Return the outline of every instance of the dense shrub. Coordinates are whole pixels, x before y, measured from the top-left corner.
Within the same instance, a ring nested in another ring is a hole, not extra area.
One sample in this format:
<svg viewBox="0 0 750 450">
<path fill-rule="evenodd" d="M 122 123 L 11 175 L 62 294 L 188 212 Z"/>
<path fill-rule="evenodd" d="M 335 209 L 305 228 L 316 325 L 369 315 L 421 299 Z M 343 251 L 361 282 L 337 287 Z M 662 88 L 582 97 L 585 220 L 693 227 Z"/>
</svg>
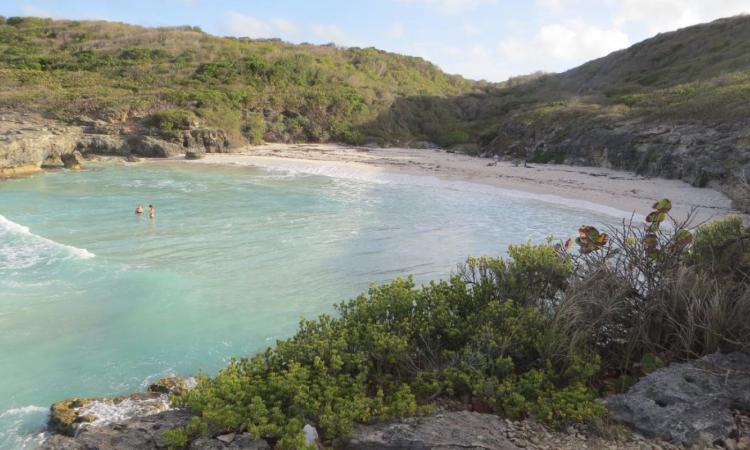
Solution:
<svg viewBox="0 0 750 450">
<path fill-rule="evenodd" d="M 351 432 L 354 422 L 373 422 L 428 412 L 434 400 L 447 397 L 511 417 L 531 415 L 556 426 L 589 421 L 607 414 L 592 385 L 610 386 L 603 376 L 615 369 L 628 376 L 651 371 L 672 359 L 695 357 L 718 350 L 750 349 L 750 292 L 746 276 L 750 250 L 745 244 L 750 232 L 738 216 L 730 216 L 690 232 L 689 220 L 679 223 L 669 217 L 670 201 L 660 200 L 644 225 L 626 223 L 605 233 L 587 225 L 581 228 L 577 240 L 557 243 L 511 245 L 507 258 L 470 257 L 451 279 L 416 288 L 410 279 L 397 279 L 336 307 L 336 316 L 323 315 L 312 321 L 302 320 L 298 333 L 257 355 L 233 361 L 215 377 L 200 376 L 198 387 L 174 401 L 189 408 L 197 417 L 189 426 L 169 432 L 170 442 L 178 448 L 203 433 L 247 428 L 254 436 L 269 438 L 282 450 L 304 447 L 302 429 L 305 423 L 315 424 L 325 441 Z"/>
<path fill-rule="evenodd" d="M 354 422 L 367 422 L 420 414 L 435 398 L 475 399 L 494 411 L 514 417 L 532 413 L 554 424 L 588 420 L 605 412 L 587 383 L 598 371 L 598 358 L 582 349 L 578 353 L 552 358 L 544 351 L 555 337 L 550 334 L 550 319 L 529 299 L 534 296 L 549 297 L 553 284 L 561 283 L 571 268 L 569 258 L 547 244 L 539 246 L 528 244 L 513 247 L 510 260 L 482 258 L 483 263 L 495 270 L 490 274 L 469 263 L 474 268 L 471 283 L 458 276 L 417 289 L 411 280 L 400 279 L 371 289 L 368 294 L 337 306 L 337 318 L 325 315 L 314 321 L 303 321 L 296 335 L 253 357 L 233 361 L 214 378 L 202 377 L 197 388 L 175 401 L 188 407 L 211 429 L 236 429 L 244 427 L 257 436 L 277 438 L 279 448 L 298 448 L 304 423 L 315 423 L 325 440 L 349 433 Z M 185 430 L 174 431 L 176 438 L 185 436 Z M 525 291 L 522 285 L 533 286 L 532 291 Z M 508 282 L 508 289 L 497 287 Z"/>
<path fill-rule="evenodd" d="M 147 117 L 144 122 L 147 126 L 156 128 L 166 137 L 175 138 L 180 130 L 189 129 L 196 118 L 194 114 L 190 111 L 186 110 L 169 109 L 159 111 Z"/>
<path fill-rule="evenodd" d="M 697 229 L 694 238 L 689 229 L 689 221 L 678 222 L 671 219 L 671 227 L 659 227 L 659 222 L 670 220 L 668 212 L 649 215 L 651 224 L 625 224 L 622 228 L 610 230 L 608 242 L 595 251 L 574 257 L 574 274 L 556 313 L 555 325 L 573 349 L 583 345 L 594 345 L 609 368 L 627 372 L 640 363 L 645 355 L 661 355 L 660 360 L 692 358 L 720 350 L 750 350 L 750 287 L 748 276 L 750 249 L 747 242 L 748 231 L 738 216 L 729 216 Z"/>
</svg>

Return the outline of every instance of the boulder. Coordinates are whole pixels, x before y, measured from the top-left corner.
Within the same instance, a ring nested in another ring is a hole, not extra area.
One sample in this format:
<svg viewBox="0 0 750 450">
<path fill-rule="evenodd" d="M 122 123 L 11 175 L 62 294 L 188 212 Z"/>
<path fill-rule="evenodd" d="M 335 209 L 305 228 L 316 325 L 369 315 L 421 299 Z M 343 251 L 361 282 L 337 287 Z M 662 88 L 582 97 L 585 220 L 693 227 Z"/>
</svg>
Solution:
<svg viewBox="0 0 750 450">
<path fill-rule="evenodd" d="M 506 437 L 507 423 L 496 415 L 464 411 L 439 413 L 430 416 L 406 419 L 398 423 L 366 425 L 356 425 L 352 434 L 348 438 L 336 440 L 334 448 L 357 450 L 364 449 L 393 450 L 402 450 L 406 449 L 421 450 L 435 449 L 448 450 L 470 449 L 515 450 L 520 449 Z"/>
<path fill-rule="evenodd" d="M 147 390 L 149 392 L 159 394 L 174 394 L 179 395 L 186 392 L 196 386 L 197 383 L 195 378 L 166 377 L 158 380 L 150 385 Z"/>
<path fill-rule="evenodd" d="M 149 136 L 136 135 L 128 138 L 126 141 L 131 153 L 137 155 L 145 157 L 151 157 L 162 158 L 178 156 L 183 153 L 183 149 L 177 145 L 173 143 Z"/>
<path fill-rule="evenodd" d="M 183 147 L 210 153 L 225 153 L 231 151 L 231 142 L 228 136 L 224 130 L 212 128 L 196 128 L 183 131 L 182 140 Z"/>
<path fill-rule="evenodd" d="M 130 150 L 126 142 L 122 137 L 103 134 L 84 134 L 80 139 L 76 146 L 78 150 L 84 153 L 89 153 L 101 155 L 110 155 L 125 156 L 129 154 Z"/>
<path fill-rule="evenodd" d="M 82 154 L 77 150 L 76 150 L 71 153 L 62 154 L 60 157 L 62 161 L 65 168 L 68 169 L 78 170 L 83 167 L 84 159 Z"/>
<path fill-rule="evenodd" d="M 214 439 L 204 437 L 195 440 L 189 445 L 189 450 L 270 450 L 271 448 L 265 440 L 256 440 L 251 437 L 249 433 L 235 434 L 231 440 L 221 439 L 225 434 Z"/>
<path fill-rule="evenodd" d="M 198 149 L 194 149 L 186 151 L 185 155 L 185 159 L 192 160 L 202 159 L 206 157 L 206 152 Z"/>
<path fill-rule="evenodd" d="M 53 435 L 42 444 L 39 450 L 147 450 L 166 449 L 168 444 L 164 436 L 165 432 L 174 428 L 189 425 L 192 415 L 184 410 L 173 409 L 155 414 L 144 416 L 138 416 L 100 426 L 91 425 L 80 429 L 74 437 L 59 435 Z M 201 437 L 192 441 L 189 445 L 189 450 L 271 450 L 266 441 L 253 439 L 248 433 L 228 433 L 215 438 L 207 437 Z"/>
<path fill-rule="evenodd" d="M 53 436 L 42 444 L 39 450 L 68 450 L 87 449 L 110 450 L 132 450 L 141 449 L 148 450 L 168 447 L 163 435 L 167 430 L 189 424 L 191 416 L 188 412 L 180 410 L 170 410 L 153 415 L 137 417 L 103 426 L 92 426 L 81 428 L 74 438 L 60 435 Z"/>
<path fill-rule="evenodd" d="M 164 394 L 150 393 L 135 393 L 125 396 L 109 398 L 73 398 L 54 403 L 50 409 L 50 416 L 48 422 L 48 429 L 53 432 L 64 435 L 73 436 L 88 426 L 102 426 L 118 420 L 124 420 L 135 417 L 144 417 L 162 412 L 170 408 L 168 396 Z"/>
<path fill-rule="evenodd" d="M 750 355 L 745 353 L 720 354 L 716 353 L 688 363 L 674 364 L 650 374 L 642 379 L 625 394 L 610 397 L 604 401 L 615 420 L 629 425 L 636 431 L 649 438 L 658 438 L 682 445 L 712 446 L 738 434 L 734 411 L 750 411 Z"/>
</svg>

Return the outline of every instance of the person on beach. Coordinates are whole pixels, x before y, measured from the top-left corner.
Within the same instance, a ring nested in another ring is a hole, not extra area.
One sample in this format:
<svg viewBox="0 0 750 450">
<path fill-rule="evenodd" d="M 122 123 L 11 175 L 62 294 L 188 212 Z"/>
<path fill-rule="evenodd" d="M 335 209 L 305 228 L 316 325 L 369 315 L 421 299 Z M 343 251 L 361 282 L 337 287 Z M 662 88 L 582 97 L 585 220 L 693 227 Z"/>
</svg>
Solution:
<svg viewBox="0 0 750 450">
<path fill-rule="evenodd" d="M 139 215 L 143 214 L 144 210 L 143 205 L 140 205 L 140 204 L 136 207 L 135 212 L 135 214 Z"/>
<path fill-rule="evenodd" d="M 149 217 L 153 219 L 155 216 L 155 207 L 153 205 L 149 205 Z"/>
</svg>

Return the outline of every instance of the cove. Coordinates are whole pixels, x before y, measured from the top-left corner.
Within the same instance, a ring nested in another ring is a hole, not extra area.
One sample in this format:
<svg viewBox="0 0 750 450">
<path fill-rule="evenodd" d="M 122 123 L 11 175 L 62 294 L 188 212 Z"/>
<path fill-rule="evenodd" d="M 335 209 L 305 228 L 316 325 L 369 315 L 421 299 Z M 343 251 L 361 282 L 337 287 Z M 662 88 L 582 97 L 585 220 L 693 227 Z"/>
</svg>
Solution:
<svg viewBox="0 0 750 450">
<path fill-rule="evenodd" d="M 59 171 L 0 183 L 0 367 L 4 375 L 0 388 L 0 449 L 33 448 L 39 439 L 49 403 L 71 396 L 115 395 L 135 390 L 162 376 L 217 372 L 233 356 L 249 355 L 293 333 L 300 318 L 331 312 L 332 305 L 365 291 L 371 282 L 379 283 L 411 274 L 418 283 L 446 277 L 469 255 L 502 254 L 510 243 L 570 237 L 582 223 L 600 226 L 616 223 L 618 219 L 593 211 L 512 195 L 498 189 L 405 176 L 375 180 L 254 168 L 172 163 L 142 163 L 137 165 L 95 164 L 81 172 Z M 138 203 L 157 206 L 155 220 L 132 213 Z"/>
</svg>

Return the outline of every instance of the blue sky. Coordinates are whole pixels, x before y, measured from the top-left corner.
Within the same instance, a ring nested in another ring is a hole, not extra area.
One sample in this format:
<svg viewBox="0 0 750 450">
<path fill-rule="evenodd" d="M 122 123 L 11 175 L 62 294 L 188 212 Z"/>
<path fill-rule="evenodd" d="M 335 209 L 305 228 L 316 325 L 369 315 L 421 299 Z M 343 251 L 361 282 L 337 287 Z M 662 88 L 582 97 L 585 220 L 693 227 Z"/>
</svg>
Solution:
<svg viewBox="0 0 750 450">
<path fill-rule="evenodd" d="M 57 18 L 113 20 L 150 26 L 171 25 L 195 25 L 212 34 L 257 37 L 278 37 L 291 42 L 334 43 L 345 46 L 373 46 L 391 51 L 424 57 L 451 73 L 458 73 L 470 78 L 497 81 L 539 70 L 558 72 L 632 44 L 657 33 L 740 13 L 750 13 L 750 0 L 376 0 L 109 0 L 99 1 L 77 0 L 1 0 L 0 16 L 33 15 Z"/>
</svg>

